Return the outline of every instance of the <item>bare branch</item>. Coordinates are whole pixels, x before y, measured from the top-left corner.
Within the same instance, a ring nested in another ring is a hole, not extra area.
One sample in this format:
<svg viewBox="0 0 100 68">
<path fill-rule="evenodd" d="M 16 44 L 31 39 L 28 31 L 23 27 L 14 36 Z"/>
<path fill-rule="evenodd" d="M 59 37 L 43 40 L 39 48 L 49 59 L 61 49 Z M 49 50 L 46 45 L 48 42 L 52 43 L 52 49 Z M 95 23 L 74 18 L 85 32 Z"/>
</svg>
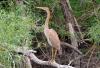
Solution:
<svg viewBox="0 0 100 68">
<path fill-rule="evenodd" d="M 16 52 L 22 53 L 23 55 L 27 57 L 32 61 L 36 63 L 41 65 L 45 65 L 52 66 L 58 68 L 76 68 L 68 65 L 63 65 L 59 64 L 56 62 L 44 61 L 40 59 L 37 58 L 35 54 L 37 52 L 33 50 L 24 50 L 26 49 L 22 50 L 21 48 L 18 48 L 18 51 L 16 48 Z"/>
<path fill-rule="evenodd" d="M 70 4 L 68 0 L 67 1 L 65 0 L 60 0 L 62 9 L 63 11 L 64 16 L 66 23 L 67 26 L 68 24 L 70 36 L 72 46 L 75 46 L 73 47 L 78 49 L 78 44 L 77 39 L 75 33 L 74 25 L 76 25 L 76 23 L 77 23 L 77 27 L 78 27 L 78 23 L 76 22 L 76 20 L 71 10 L 71 8 Z M 80 59 L 79 59 L 74 63 L 75 65 L 75 67 L 80 68 Z M 79 57 L 79 54 L 74 52 L 74 57 L 75 59 L 78 55 Z"/>
<path fill-rule="evenodd" d="M 89 65 L 94 52 L 96 47 L 97 46 L 93 45 L 94 46 L 90 55 L 88 60 L 87 67 L 88 68 L 89 68 Z"/>
<path fill-rule="evenodd" d="M 82 55 L 82 52 L 77 48 L 76 48 L 70 44 L 65 42 L 61 42 L 61 45 L 64 45 L 64 48 L 66 46 L 73 49 L 74 50 L 81 55 Z"/>
<path fill-rule="evenodd" d="M 41 60 L 36 57 L 34 53 L 28 53 L 30 54 L 26 54 L 31 60 L 38 64 L 43 65 L 48 65 L 58 68 L 74 68 L 74 67 L 66 65 L 62 65 L 55 62 L 45 61 Z"/>
<path fill-rule="evenodd" d="M 27 68 L 32 68 L 31 62 L 29 58 L 26 56 L 25 55 L 26 67 Z"/>
<path fill-rule="evenodd" d="M 78 30 L 80 35 L 80 39 L 83 40 L 83 37 L 82 32 L 76 19 L 74 15 L 73 17 L 75 22 L 75 24 Z M 66 1 L 68 4 L 70 11 L 73 13 L 72 7 L 71 6 L 69 0 L 66 0 Z"/>
</svg>

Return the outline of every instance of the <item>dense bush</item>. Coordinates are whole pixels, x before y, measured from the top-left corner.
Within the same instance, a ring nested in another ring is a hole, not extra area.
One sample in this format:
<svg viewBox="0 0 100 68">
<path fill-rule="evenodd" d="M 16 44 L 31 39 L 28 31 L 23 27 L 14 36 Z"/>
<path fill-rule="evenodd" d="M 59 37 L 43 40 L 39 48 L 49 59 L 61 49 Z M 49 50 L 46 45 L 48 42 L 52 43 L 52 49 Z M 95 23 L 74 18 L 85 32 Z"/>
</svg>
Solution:
<svg viewBox="0 0 100 68">
<path fill-rule="evenodd" d="M 95 22 L 94 21 L 95 24 L 89 28 L 89 33 L 88 33 L 90 36 L 90 40 L 96 44 L 96 45 L 100 45 L 100 22 L 97 18 Z"/>
<path fill-rule="evenodd" d="M 0 59 L 3 59 L 1 60 L 0 61 L 0 63 L 4 65 L 5 66 L 7 66 L 7 67 L 4 68 L 10 68 L 12 67 L 8 67 L 11 66 L 11 60 L 13 63 L 12 58 L 12 56 L 11 51 L 15 49 L 19 46 L 30 46 L 31 40 L 32 37 L 30 33 L 30 29 L 32 28 L 32 18 L 28 16 L 24 16 L 20 15 L 21 10 L 20 12 L 18 11 L 15 12 L 11 11 L 13 12 L 8 12 L 4 10 L 0 10 Z"/>
</svg>

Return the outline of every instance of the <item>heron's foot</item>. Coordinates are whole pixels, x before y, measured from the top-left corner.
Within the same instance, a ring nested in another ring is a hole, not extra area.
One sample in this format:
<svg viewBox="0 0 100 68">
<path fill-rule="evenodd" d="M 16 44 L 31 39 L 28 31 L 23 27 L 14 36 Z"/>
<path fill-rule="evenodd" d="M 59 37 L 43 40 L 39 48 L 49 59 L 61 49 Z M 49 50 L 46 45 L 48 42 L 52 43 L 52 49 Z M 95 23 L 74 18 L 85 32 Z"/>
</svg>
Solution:
<svg viewBox="0 0 100 68">
<path fill-rule="evenodd" d="M 49 63 L 54 63 L 55 61 L 56 60 L 51 60 L 53 59 L 49 60 Z"/>
</svg>

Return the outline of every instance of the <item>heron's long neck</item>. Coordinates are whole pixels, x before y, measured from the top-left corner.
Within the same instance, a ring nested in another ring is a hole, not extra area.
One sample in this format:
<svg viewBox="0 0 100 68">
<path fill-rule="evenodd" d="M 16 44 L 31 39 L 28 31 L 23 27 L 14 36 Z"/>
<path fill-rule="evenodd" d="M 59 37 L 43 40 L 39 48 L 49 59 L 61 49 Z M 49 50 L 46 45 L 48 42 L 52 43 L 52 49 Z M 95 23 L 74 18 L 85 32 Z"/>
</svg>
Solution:
<svg viewBox="0 0 100 68">
<path fill-rule="evenodd" d="M 45 21 L 45 26 L 43 27 L 48 28 L 49 28 L 49 22 L 50 16 L 50 12 L 47 11 L 47 17 Z"/>
</svg>

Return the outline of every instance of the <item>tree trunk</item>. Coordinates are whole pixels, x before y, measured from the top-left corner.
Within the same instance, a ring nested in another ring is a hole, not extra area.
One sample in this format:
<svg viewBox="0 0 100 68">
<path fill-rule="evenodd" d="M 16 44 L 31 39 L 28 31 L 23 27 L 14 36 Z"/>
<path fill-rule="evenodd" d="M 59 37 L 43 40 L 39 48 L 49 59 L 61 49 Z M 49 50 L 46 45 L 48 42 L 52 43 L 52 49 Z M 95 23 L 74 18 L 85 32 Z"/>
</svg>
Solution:
<svg viewBox="0 0 100 68">
<path fill-rule="evenodd" d="M 72 10 L 70 5 L 69 7 L 70 3 L 69 5 L 69 0 L 60 0 L 61 4 L 61 7 L 63 11 L 64 16 L 66 23 L 66 27 L 68 24 L 70 34 L 71 42 L 72 45 L 76 48 L 78 48 L 77 37 L 76 39 L 74 27 L 76 23 L 76 20 L 72 13 Z M 80 59 L 79 59 L 75 61 L 74 64 L 76 68 L 80 68 Z M 74 53 L 73 57 L 76 58 L 80 55 L 79 54 L 75 52 Z"/>
</svg>

